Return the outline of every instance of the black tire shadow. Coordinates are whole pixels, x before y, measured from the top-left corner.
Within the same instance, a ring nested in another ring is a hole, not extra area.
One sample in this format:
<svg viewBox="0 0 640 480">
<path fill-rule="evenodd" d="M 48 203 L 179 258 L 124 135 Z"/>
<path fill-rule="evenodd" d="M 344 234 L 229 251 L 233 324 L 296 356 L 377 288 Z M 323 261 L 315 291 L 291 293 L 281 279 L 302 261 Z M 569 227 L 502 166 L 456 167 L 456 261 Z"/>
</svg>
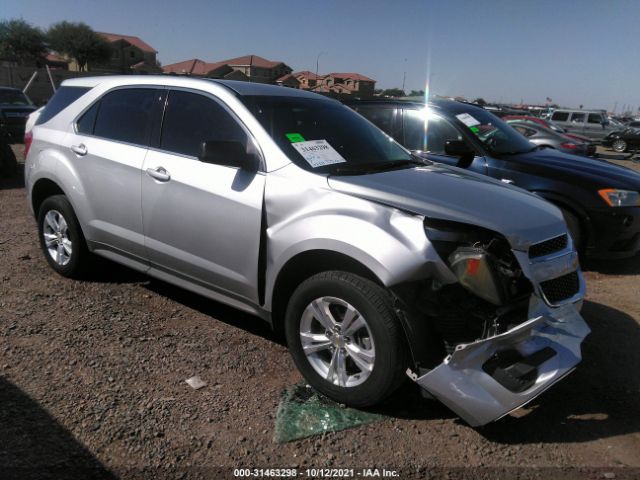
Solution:
<svg viewBox="0 0 640 480">
<path fill-rule="evenodd" d="M 583 271 L 592 271 L 609 275 L 636 275 L 640 274 L 640 254 L 637 254 L 630 258 L 615 260 L 607 260 L 587 259 L 582 262 Z"/>
<path fill-rule="evenodd" d="M 92 455 L 89 450 L 76 440 L 73 435 L 53 418 L 34 400 L 7 379 L 0 377 L 0 476 L 3 480 L 16 479 L 54 479 L 58 480 L 83 478 L 114 480 L 118 478 Z"/>
<path fill-rule="evenodd" d="M 504 444 L 557 443 L 586 442 L 608 437 L 640 432 L 640 404 L 637 399 L 640 388 L 640 377 L 637 373 L 640 369 L 640 325 L 631 317 L 623 312 L 598 303 L 585 302 L 582 314 L 593 331 L 583 345 L 583 361 L 574 372 L 528 405 L 529 413 L 519 418 L 510 416 L 477 430 L 488 440 Z"/>
<path fill-rule="evenodd" d="M 4 177 L 0 175 L 0 190 L 20 189 L 25 187 L 24 172 L 24 163 L 18 162 L 17 169 L 15 174 L 9 177 Z"/>
</svg>

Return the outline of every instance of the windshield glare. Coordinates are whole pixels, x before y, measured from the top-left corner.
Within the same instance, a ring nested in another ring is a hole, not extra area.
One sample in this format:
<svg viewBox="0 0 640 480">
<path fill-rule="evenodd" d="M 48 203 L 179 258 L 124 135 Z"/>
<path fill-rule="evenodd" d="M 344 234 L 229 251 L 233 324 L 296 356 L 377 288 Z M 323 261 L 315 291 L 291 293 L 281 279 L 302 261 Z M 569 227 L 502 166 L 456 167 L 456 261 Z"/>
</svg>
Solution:
<svg viewBox="0 0 640 480">
<path fill-rule="evenodd" d="M 537 148 L 523 136 L 505 122 L 485 110 L 475 109 L 467 113 L 455 115 L 483 144 L 491 154 L 497 155 L 523 153 Z"/>
<path fill-rule="evenodd" d="M 246 96 L 241 99 L 285 154 L 298 166 L 308 171 L 333 174 L 346 167 L 353 167 L 411 161 L 413 157 L 390 137 L 351 109 L 333 100 L 290 97 Z M 320 164 L 304 153 L 306 149 L 318 147 L 332 149 L 338 154 L 330 152 L 330 164 Z"/>
</svg>

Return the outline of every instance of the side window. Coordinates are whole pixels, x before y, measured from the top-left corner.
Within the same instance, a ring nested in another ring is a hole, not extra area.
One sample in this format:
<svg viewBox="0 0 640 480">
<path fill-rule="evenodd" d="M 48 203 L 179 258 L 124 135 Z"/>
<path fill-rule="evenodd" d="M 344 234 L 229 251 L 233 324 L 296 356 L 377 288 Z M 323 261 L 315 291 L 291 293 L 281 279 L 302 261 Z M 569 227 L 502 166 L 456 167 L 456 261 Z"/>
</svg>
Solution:
<svg viewBox="0 0 640 480">
<path fill-rule="evenodd" d="M 586 115 L 585 113 L 573 113 L 571 119 L 571 123 L 584 123 Z"/>
<path fill-rule="evenodd" d="M 373 107 L 365 106 L 356 107 L 357 112 L 362 115 L 390 136 L 398 140 L 400 133 L 397 127 L 397 122 L 395 121 L 397 109 L 393 108 L 386 108 L 371 106 Z"/>
<path fill-rule="evenodd" d="M 601 114 L 593 113 L 588 114 L 588 118 L 587 122 L 591 124 L 598 124 L 598 125 L 602 124 L 603 120 L 602 116 Z"/>
<path fill-rule="evenodd" d="M 525 126 L 514 126 L 515 129 L 520 133 L 526 137 L 531 137 L 536 134 L 536 131 L 532 129 L 524 127 Z"/>
<path fill-rule="evenodd" d="M 105 138 L 144 146 L 148 145 L 152 121 L 152 111 L 156 89 L 132 88 L 118 90 L 108 93 L 101 99 L 95 122 L 94 135 Z"/>
<path fill-rule="evenodd" d="M 567 112 L 554 112 L 552 116 L 552 120 L 555 121 L 565 122 L 568 121 L 569 117 L 569 113 Z"/>
<path fill-rule="evenodd" d="M 95 122 L 100 103 L 101 102 L 96 102 L 90 109 L 85 112 L 82 116 L 76 123 L 77 131 L 81 134 L 93 134 L 94 130 Z"/>
<path fill-rule="evenodd" d="M 235 141 L 246 142 L 247 136 L 245 132 L 235 119 L 218 103 L 212 99 L 203 95 L 175 90 L 169 93 L 162 129 L 160 147 L 165 150 L 190 156 L 197 157 L 200 151 L 202 141 Z"/>
<path fill-rule="evenodd" d="M 427 131 L 427 141 L 426 150 L 431 153 L 441 155 L 446 155 L 445 150 L 445 143 L 450 140 L 463 140 L 463 136 L 453 125 L 443 118 L 432 114 L 429 119 Z M 411 150 L 424 150 L 424 118 L 425 112 L 421 110 L 403 110 L 404 139 L 404 146 Z"/>
</svg>

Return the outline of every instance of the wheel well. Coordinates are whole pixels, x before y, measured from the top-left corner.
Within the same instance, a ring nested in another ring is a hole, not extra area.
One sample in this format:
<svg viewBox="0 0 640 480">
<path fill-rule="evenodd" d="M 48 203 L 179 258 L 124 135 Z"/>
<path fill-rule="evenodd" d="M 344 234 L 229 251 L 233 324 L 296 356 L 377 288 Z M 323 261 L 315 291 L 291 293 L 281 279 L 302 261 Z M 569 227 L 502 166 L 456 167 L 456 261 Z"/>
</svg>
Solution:
<svg viewBox="0 0 640 480">
<path fill-rule="evenodd" d="M 64 194 L 64 192 L 54 181 L 47 179 L 39 179 L 32 188 L 32 203 L 34 214 L 37 216 L 41 205 L 48 197 L 59 194 Z"/>
<path fill-rule="evenodd" d="M 563 199 L 552 196 L 547 196 L 542 193 L 538 193 L 538 194 L 557 207 L 566 210 L 575 216 L 579 223 L 580 229 L 583 236 L 582 241 L 582 245 L 587 245 L 591 237 L 592 233 L 590 229 L 589 219 L 586 213 L 575 207 L 569 202 L 563 201 Z"/>
<path fill-rule="evenodd" d="M 381 285 L 381 281 L 371 270 L 361 263 L 346 255 L 337 252 L 325 250 L 313 250 L 298 254 L 288 261 L 279 273 L 275 283 L 272 298 L 272 324 L 275 331 L 279 333 L 283 332 L 285 313 L 288 301 L 294 291 L 303 281 L 320 272 L 336 270 L 352 273 L 368 279 Z"/>
</svg>

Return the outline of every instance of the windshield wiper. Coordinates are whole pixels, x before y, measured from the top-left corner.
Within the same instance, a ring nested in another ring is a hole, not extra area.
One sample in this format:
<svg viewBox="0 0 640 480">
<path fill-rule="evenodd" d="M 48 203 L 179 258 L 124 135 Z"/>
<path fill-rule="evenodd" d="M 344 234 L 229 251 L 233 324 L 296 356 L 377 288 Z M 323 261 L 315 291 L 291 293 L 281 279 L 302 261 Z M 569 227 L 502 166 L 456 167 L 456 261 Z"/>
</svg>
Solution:
<svg viewBox="0 0 640 480">
<path fill-rule="evenodd" d="M 392 170 L 412 166 L 424 166 L 429 164 L 416 156 L 416 159 L 396 160 L 398 161 L 380 162 L 359 163 L 336 167 L 334 172 L 337 174 L 360 174 L 373 173 Z"/>
</svg>

